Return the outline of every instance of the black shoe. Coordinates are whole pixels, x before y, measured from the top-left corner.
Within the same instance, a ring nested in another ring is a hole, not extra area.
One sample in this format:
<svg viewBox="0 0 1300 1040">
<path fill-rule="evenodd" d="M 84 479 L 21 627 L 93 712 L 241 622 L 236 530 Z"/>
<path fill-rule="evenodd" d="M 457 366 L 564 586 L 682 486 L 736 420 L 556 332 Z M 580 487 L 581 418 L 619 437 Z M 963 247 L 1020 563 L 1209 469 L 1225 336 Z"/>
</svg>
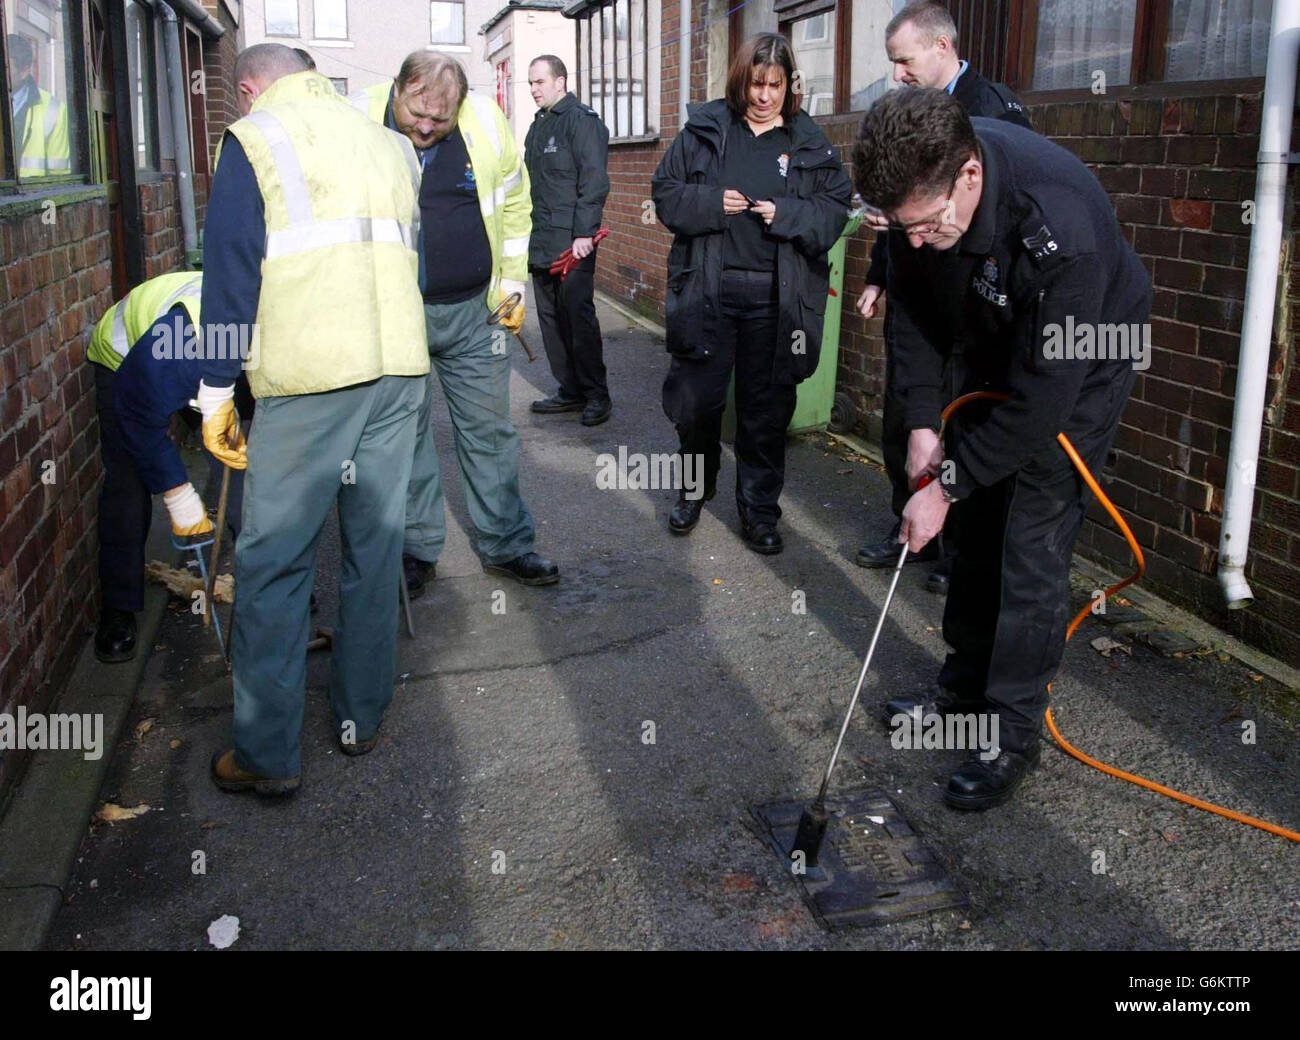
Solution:
<svg viewBox="0 0 1300 1040">
<path fill-rule="evenodd" d="M 567 398 L 558 393 L 553 396 L 535 401 L 529 406 L 532 412 L 540 414 L 554 414 L 584 410 L 584 401 L 580 398 Z"/>
<path fill-rule="evenodd" d="M 860 548 L 855 559 L 857 565 L 866 568 L 878 568 L 893 567 L 897 565 L 902 545 L 898 540 L 900 528 L 896 523 L 888 535 L 875 542 L 869 543 Z M 938 559 L 938 548 L 937 539 L 933 539 L 918 553 L 909 553 L 906 563 L 930 561 Z"/>
<path fill-rule="evenodd" d="M 945 802 L 954 809 L 979 811 L 993 807 L 1007 801 L 1028 772 L 1040 760 L 1040 743 L 1036 740 L 1024 751 L 1018 753 L 1001 749 L 991 761 L 982 761 L 978 754 L 972 756 L 969 762 L 951 776 L 944 797 Z"/>
<path fill-rule="evenodd" d="M 747 547 L 759 554 L 768 555 L 779 554 L 783 549 L 783 541 L 774 523 L 758 522 L 752 525 L 742 524 L 742 537 Z"/>
<path fill-rule="evenodd" d="M 94 652 L 98 660 L 107 663 L 119 663 L 132 660 L 136 653 L 136 620 L 133 612 L 105 607 L 101 613 L 94 640 Z"/>
<path fill-rule="evenodd" d="M 946 597 L 950 585 L 952 570 L 952 557 L 948 556 L 940 560 L 932 570 L 927 578 L 925 585 L 926 591 Z"/>
<path fill-rule="evenodd" d="M 922 719 L 930 715 L 939 715 L 979 713 L 990 710 L 988 702 L 982 697 L 976 698 L 964 697 L 956 692 L 936 684 L 930 690 L 920 695 L 911 695 L 894 698 L 885 703 L 882 710 L 884 722 L 891 727 L 897 715 L 912 715 L 919 707 Z"/>
<path fill-rule="evenodd" d="M 409 598 L 413 600 L 419 598 L 425 590 L 426 583 L 434 578 L 436 570 L 436 563 L 431 563 L 403 554 L 402 558 L 403 572 Z"/>
<path fill-rule="evenodd" d="M 714 497 L 715 492 L 709 492 L 697 499 L 691 500 L 681 495 L 670 513 L 668 524 L 671 532 L 678 535 L 686 535 L 696 526 L 700 518 L 705 503 Z"/>
<path fill-rule="evenodd" d="M 609 419 L 612 409 L 612 402 L 608 399 L 588 401 L 583 409 L 580 421 L 585 426 L 594 426 L 604 423 Z"/>
<path fill-rule="evenodd" d="M 357 739 L 351 742 L 344 741 L 341 734 L 339 734 L 339 747 L 344 754 L 353 757 L 367 754 L 376 747 L 379 739 L 377 726 L 375 734 L 366 739 Z"/>
<path fill-rule="evenodd" d="M 560 581 L 560 573 L 557 565 L 552 561 L 531 552 L 509 561 L 497 564 L 483 563 L 484 572 L 502 575 L 511 578 L 525 586 L 539 586 L 552 584 Z"/>
</svg>

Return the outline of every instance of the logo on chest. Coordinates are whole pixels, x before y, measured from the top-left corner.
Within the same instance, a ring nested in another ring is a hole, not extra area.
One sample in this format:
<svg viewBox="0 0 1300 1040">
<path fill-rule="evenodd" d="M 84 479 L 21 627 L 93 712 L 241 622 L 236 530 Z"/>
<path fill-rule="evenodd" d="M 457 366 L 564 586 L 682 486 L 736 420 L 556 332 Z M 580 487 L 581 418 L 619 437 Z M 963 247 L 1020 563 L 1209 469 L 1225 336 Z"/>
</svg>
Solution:
<svg viewBox="0 0 1300 1040">
<path fill-rule="evenodd" d="M 789 157 L 787 153 L 782 153 L 777 158 L 778 173 L 783 178 L 787 177 L 789 165 Z"/>
<path fill-rule="evenodd" d="M 551 136 L 543 150 L 543 154 L 555 154 L 558 150 L 554 136 Z"/>
<path fill-rule="evenodd" d="M 455 186 L 458 188 L 472 194 L 476 194 L 477 190 L 475 177 L 472 164 L 467 162 L 464 169 L 462 180 Z"/>
<path fill-rule="evenodd" d="M 1006 294 L 999 291 L 1000 269 L 996 258 L 990 256 L 985 260 L 979 273 L 973 280 L 972 284 L 977 293 L 984 299 L 1002 309 L 1007 306 L 1008 298 Z"/>
</svg>

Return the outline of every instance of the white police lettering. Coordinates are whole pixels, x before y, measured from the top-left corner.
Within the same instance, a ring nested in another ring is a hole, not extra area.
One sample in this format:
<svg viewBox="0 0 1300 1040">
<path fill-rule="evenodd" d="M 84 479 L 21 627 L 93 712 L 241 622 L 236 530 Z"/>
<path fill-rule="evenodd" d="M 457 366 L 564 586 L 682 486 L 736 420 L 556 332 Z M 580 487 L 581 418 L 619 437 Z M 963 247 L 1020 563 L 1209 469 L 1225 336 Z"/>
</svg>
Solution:
<svg viewBox="0 0 1300 1040">
<path fill-rule="evenodd" d="M 1022 240 L 1034 259 L 1043 259 L 1058 252 L 1059 247 L 1050 231 L 1046 225 L 1042 225 L 1038 231 Z"/>
<path fill-rule="evenodd" d="M 996 258 L 990 256 L 986 260 L 980 273 L 973 281 L 973 285 L 979 295 L 990 302 L 999 307 L 1006 307 L 1008 300 L 1007 295 L 998 291 L 999 285 L 999 268 Z"/>
</svg>

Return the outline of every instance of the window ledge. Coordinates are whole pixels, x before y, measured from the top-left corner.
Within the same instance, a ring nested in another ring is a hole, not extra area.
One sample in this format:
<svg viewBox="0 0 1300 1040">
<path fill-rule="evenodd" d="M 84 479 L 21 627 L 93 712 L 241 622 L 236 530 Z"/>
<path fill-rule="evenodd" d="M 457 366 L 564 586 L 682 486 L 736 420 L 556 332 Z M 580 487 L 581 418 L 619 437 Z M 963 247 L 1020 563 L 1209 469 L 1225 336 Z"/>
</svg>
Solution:
<svg viewBox="0 0 1300 1040">
<path fill-rule="evenodd" d="M 1227 80 L 1174 81 L 1115 86 L 1100 94 L 1093 93 L 1088 87 L 1017 92 L 1026 107 L 1053 103 L 1102 102 L 1263 93 L 1265 80 L 1261 78 L 1239 78 Z"/>
<path fill-rule="evenodd" d="M 636 145 L 656 142 L 660 140 L 660 135 L 658 132 L 636 136 L 632 136 L 615 138 L 611 137 L 608 142 L 609 147 L 624 145 Z"/>
<path fill-rule="evenodd" d="M 0 195 L 0 218 L 6 219 L 44 212 L 46 203 L 52 201 L 56 206 L 106 199 L 108 189 L 103 185 L 76 184 L 35 189 L 12 195 Z"/>
<path fill-rule="evenodd" d="M 444 44 L 438 44 L 432 43 L 425 46 L 425 50 L 434 51 L 441 51 L 451 53 L 470 53 L 472 48 L 468 45 Z"/>
<path fill-rule="evenodd" d="M 309 46 L 324 48 L 355 48 L 355 42 L 347 39 L 312 39 L 307 42 Z"/>
</svg>

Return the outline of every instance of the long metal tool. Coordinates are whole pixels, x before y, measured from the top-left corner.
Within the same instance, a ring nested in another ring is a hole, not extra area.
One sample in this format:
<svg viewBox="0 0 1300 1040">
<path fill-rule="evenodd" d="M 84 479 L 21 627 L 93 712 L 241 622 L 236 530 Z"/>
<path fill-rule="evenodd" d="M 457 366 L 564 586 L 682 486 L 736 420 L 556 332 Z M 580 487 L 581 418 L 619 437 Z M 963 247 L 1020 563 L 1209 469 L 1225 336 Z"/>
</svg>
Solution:
<svg viewBox="0 0 1300 1040">
<path fill-rule="evenodd" d="M 217 574 L 218 559 L 225 525 L 231 471 L 228 466 L 223 465 L 223 475 L 220 489 L 213 542 L 205 590 L 205 600 L 204 627 L 211 627 L 213 613 L 215 609 L 213 599 L 214 587 Z"/>
<path fill-rule="evenodd" d="M 829 819 L 825 806 L 827 790 L 841 747 L 864 683 L 908 553 L 908 545 L 904 542 L 892 576 L 885 602 L 880 614 L 855 690 L 815 801 L 801 816 L 791 855 L 802 852 L 807 866 L 816 866 Z"/>
</svg>

